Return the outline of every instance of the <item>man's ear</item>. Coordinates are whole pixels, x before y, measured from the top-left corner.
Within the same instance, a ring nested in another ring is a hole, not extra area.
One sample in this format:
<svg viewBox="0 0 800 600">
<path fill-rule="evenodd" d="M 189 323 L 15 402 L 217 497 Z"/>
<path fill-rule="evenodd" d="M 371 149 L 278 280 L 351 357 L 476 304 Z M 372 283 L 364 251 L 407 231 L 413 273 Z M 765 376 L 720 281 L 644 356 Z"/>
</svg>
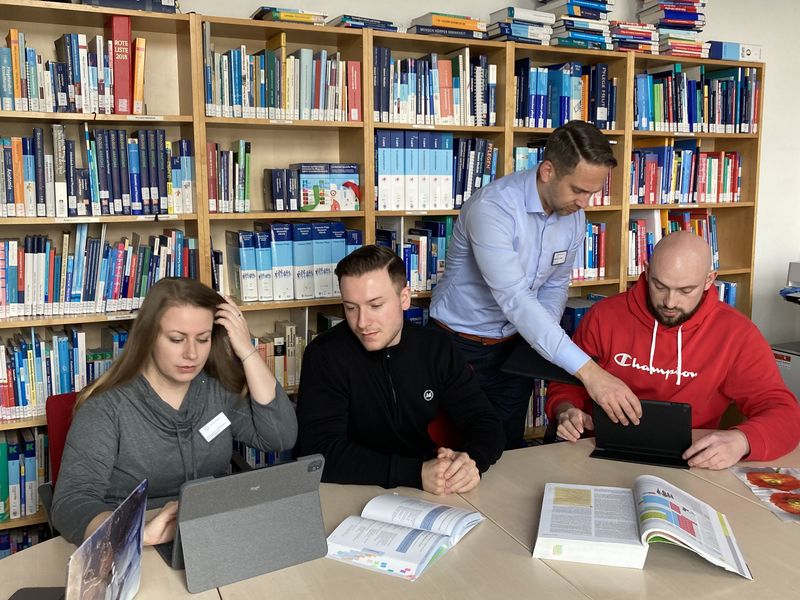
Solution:
<svg viewBox="0 0 800 600">
<path fill-rule="evenodd" d="M 711 271 L 710 271 L 706 278 L 704 285 L 704 291 L 708 290 L 713 284 L 716 279 L 717 275 L 717 271 L 713 270 Z"/>
<path fill-rule="evenodd" d="M 410 289 L 408 285 L 403 287 L 400 293 L 401 306 L 404 311 L 409 309 L 411 302 Z"/>
<path fill-rule="evenodd" d="M 557 174 L 554 166 L 552 162 L 546 159 L 542 161 L 539 167 L 538 174 L 539 179 L 544 183 L 549 183 L 557 178 Z"/>
</svg>

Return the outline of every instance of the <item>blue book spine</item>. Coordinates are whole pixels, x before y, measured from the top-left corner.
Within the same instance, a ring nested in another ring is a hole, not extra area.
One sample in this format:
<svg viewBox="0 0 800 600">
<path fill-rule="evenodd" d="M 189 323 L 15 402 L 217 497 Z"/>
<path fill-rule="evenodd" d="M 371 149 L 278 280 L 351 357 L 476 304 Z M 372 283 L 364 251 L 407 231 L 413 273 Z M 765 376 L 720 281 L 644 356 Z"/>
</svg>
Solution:
<svg viewBox="0 0 800 600">
<path fill-rule="evenodd" d="M 335 270 L 337 263 L 347 255 L 346 234 L 345 224 L 340 221 L 333 221 L 331 224 L 331 260 L 332 270 Z M 340 291 L 338 279 L 333 273 L 332 277 L 333 291 L 333 296 L 340 296 Z"/>
<path fill-rule="evenodd" d="M 288 223 L 271 223 L 272 243 L 273 292 L 274 300 L 289 300 L 294 299 L 294 270 L 292 236 L 292 226 Z"/>
<path fill-rule="evenodd" d="M 270 233 L 269 229 L 258 231 L 255 232 L 255 252 L 257 280 L 258 301 L 269 301 L 273 300 L 272 266 L 272 255 Z"/>
<path fill-rule="evenodd" d="M 363 232 L 360 230 L 356 230 L 346 229 L 346 255 L 348 255 L 359 248 L 363 246 Z"/>
<path fill-rule="evenodd" d="M 333 270 L 334 266 L 332 262 L 332 234 L 330 222 L 315 222 L 311 224 L 312 230 L 313 280 L 314 298 L 327 298 L 333 296 Z"/>
<path fill-rule="evenodd" d="M 292 244 L 294 264 L 294 299 L 309 299 L 314 297 L 313 260 L 312 227 L 307 223 L 292 223 Z"/>
</svg>

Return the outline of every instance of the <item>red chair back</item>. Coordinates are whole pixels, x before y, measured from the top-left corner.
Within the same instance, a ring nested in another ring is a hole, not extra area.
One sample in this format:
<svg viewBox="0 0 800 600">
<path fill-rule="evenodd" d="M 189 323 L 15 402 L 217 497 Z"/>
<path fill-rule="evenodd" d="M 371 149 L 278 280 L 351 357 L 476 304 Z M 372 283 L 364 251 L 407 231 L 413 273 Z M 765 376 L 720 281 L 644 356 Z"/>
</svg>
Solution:
<svg viewBox="0 0 800 600">
<path fill-rule="evenodd" d="M 48 439 L 51 468 L 51 484 L 55 486 L 68 431 L 70 427 L 77 396 L 75 392 L 50 396 L 46 402 L 46 416 L 48 431 Z"/>
<path fill-rule="evenodd" d="M 458 449 L 463 441 L 463 436 L 459 430 L 454 425 L 449 417 L 444 411 L 440 411 L 433 421 L 430 422 L 427 429 L 429 435 L 437 448 L 444 447 L 451 449 Z"/>
</svg>

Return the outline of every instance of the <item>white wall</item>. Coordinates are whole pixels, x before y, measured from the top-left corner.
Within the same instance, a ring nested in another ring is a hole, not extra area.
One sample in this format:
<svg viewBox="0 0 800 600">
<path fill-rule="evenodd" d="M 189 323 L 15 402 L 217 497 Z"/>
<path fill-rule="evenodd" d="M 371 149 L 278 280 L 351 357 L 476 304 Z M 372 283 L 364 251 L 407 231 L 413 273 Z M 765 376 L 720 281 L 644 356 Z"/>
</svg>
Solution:
<svg viewBox="0 0 800 600">
<path fill-rule="evenodd" d="M 797 25 L 800 21 L 800 0 L 708 0 L 705 39 L 721 39 L 762 45 L 767 64 L 762 143 L 754 286 L 753 319 L 770 342 L 800 339 L 800 307 L 781 300 L 776 292 L 785 284 L 789 260 L 800 261 L 800 191 L 796 169 L 800 169 L 798 145 L 800 141 L 800 118 L 797 105 L 800 94 L 796 48 Z M 405 0 L 398 5 L 393 2 L 366 3 L 361 0 L 283 0 L 273 4 L 326 12 L 332 17 L 345 13 L 376 17 L 407 24 L 414 17 L 436 9 L 487 19 L 489 13 L 506 5 L 533 8 L 536 3 L 515 1 L 441 0 L 435 3 L 422 0 Z M 180 0 L 182 12 L 194 11 L 203 14 L 248 18 L 261 3 L 257 0 Z M 611 19 L 634 19 L 639 0 L 618 0 Z"/>
</svg>

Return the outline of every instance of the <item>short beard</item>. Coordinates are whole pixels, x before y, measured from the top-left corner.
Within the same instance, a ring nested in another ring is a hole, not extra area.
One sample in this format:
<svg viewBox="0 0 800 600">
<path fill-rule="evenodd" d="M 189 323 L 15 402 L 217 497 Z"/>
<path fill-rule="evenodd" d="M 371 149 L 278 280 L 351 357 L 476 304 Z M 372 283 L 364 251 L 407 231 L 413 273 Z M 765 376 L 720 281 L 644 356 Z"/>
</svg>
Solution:
<svg viewBox="0 0 800 600">
<path fill-rule="evenodd" d="M 649 292 L 649 289 L 646 294 L 646 303 L 649 310 L 658 323 L 666 327 L 673 327 L 680 326 L 692 317 L 697 311 L 702 303 L 702 298 L 694 308 L 688 313 L 681 311 L 673 319 L 667 319 L 660 314 L 652 303 Z"/>
</svg>

